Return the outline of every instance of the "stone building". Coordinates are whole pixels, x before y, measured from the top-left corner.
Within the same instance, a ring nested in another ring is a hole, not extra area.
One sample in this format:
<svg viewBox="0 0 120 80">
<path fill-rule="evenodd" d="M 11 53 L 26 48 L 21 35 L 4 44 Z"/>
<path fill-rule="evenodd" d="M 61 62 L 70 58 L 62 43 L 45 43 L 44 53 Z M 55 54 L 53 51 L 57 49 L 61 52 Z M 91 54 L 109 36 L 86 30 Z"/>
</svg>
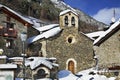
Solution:
<svg viewBox="0 0 120 80">
<path fill-rule="evenodd" d="M 47 40 L 46 44 L 47 56 L 48 57 L 56 57 L 57 59 L 58 64 L 60 65 L 59 68 L 60 70 L 63 69 L 69 70 L 73 73 L 75 73 L 81 70 L 83 70 L 94 66 L 93 51 L 93 41 L 77 29 L 81 26 L 78 24 L 79 20 L 78 18 L 79 18 L 78 14 L 71 10 L 66 10 L 62 12 L 61 12 L 59 16 L 59 21 L 60 27 L 62 30 L 58 35 Z"/>
<path fill-rule="evenodd" d="M 2 46 L 0 46 L 0 48 L 3 48 L 4 49 L 4 53 L 2 53 L 8 56 L 21 56 L 22 50 L 21 52 L 22 47 L 21 43 L 22 45 L 22 43 L 20 39 L 20 35 L 22 32 L 26 32 L 28 37 L 28 38 L 32 36 L 34 36 L 34 34 L 38 34 L 39 32 L 32 26 L 35 26 L 35 24 L 39 24 L 39 26 L 42 26 L 46 24 L 42 21 L 32 17 L 29 17 L 21 15 L 8 7 L 1 4 L 0 5 L 0 38 L 3 40 L 0 40 L 4 42 L 1 42 L 5 44 Z M 28 54 L 29 56 L 29 53 Z"/>
<path fill-rule="evenodd" d="M 21 52 L 19 48 L 21 48 L 20 35 L 21 32 L 26 31 L 27 33 L 27 28 L 28 24 L 30 27 L 31 23 L 27 21 L 20 15 L 16 12 L 9 8 L 5 6 L 0 4 L 0 36 L 4 38 L 3 39 L 2 41 L 5 43 L 4 46 L 0 47 L 4 49 L 4 53 L 2 54 L 9 56 L 13 56 L 20 55 L 20 51 Z"/>
<path fill-rule="evenodd" d="M 25 65 L 24 70 L 25 68 L 25 78 L 27 79 L 34 80 L 44 78 L 48 78 L 57 79 L 57 73 L 56 75 L 58 68 L 58 64 L 56 64 L 56 58 L 52 58 L 38 57 L 28 57 L 27 59 L 26 57 Z M 8 64 L 15 64 L 19 67 L 15 70 L 14 75 L 15 73 L 15 78 L 23 78 L 23 57 L 11 57 L 13 58 L 8 58 L 9 61 Z"/>
<path fill-rule="evenodd" d="M 94 42 L 94 47 L 95 55 L 97 56 L 98 60 L 98 67 L 102 68 L 106 68 L 110 70 L 112 69 L 113 70 L 120 70 L 120 57 L 119 59 L 120 55 L 120 20 L 119 20 L 113 24 L 105 31 L 104 30 L 100 36 L 99 34 L 99 36 Z"/>
</svg>

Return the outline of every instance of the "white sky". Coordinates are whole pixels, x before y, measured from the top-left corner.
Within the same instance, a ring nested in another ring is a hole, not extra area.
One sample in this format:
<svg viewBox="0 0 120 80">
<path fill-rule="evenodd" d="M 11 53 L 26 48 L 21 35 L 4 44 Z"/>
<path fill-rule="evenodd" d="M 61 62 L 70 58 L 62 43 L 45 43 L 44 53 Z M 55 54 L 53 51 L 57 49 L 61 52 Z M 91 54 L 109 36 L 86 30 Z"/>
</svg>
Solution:
<svg viewBox="0 0 120 80">
<path fill-rule="evenodd" d="M 115 9 L 115 18 L 117 21 L 120 17 L 120 8 L 119 8 L 105 8 L 100 10 L 96 13 L 98 14 L 93 15 L 93 18 L 99 21 L 104 23 L 109 24 L 111 23 L 111 18 L 112 18 L 114 13 L 114 9 Z"/>
</svg>

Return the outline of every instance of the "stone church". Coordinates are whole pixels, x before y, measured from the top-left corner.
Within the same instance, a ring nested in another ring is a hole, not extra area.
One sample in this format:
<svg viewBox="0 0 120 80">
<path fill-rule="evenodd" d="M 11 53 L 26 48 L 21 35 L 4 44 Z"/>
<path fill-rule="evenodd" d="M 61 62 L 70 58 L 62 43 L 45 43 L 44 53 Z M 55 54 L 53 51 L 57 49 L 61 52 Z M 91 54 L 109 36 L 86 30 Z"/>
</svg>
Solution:
<svg viewBox="0 0 120 80">
<path fill-rule="evenodd" d="M 78 14 L 71 10 L 66 10 L 62 12 L 61 12 L 59 16 L 59 21 L 60 27 L 62 30 L 59 34 L 51 38 L 47 39 L 46 44 L 46 52 L 47 56 L 45 57 L 53 57 L 57 58 L 57 63 L 59 64 L 59 68 L 60 70 L 64 69 L 69 70 L 73 73 L 75 73 L 81 70 L 83 70 L 94 66 L 94 62 L 93 55 L 94 57 L 93 48 L 93 41 L 89 38 L 83 33 L 78 30 L 79 27 L 81 27 L 79 24 L 79 18 Z"/>
</svg>

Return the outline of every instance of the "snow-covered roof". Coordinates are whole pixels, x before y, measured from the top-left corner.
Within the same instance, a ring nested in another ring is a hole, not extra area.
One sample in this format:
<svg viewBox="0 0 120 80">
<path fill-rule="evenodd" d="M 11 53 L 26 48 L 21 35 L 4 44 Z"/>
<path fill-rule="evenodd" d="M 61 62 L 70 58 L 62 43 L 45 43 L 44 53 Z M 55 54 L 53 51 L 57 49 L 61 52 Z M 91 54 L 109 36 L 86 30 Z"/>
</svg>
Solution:
<svg viewBox="0 0 120 80">
<path fill-rule="evenodd" d="M 14 14 L 23 20 L 25 20 L 27 22 L 33 25 L 32 27 L 41 32 L 40 33 L 43 32 L 42 34 L 36 36 L 34 36 L 28 39 L 28 43 L 31 43 L 38 40 L 43 38 L 48 38 L 51 37 L 57 34 L 58 33 L 62 30 L 60 29 L 59 24 L 51 24 L 51 25 L 43 26 L 43 27 L 40 24 L 43 23 L 46 24 L 46 23 L 43 22 L 41 20 L 31 17 L 30 16 L 28 17 L 27 16 L 25 17 L 25 16 L 23 16 L 12 10 L 13 10 L 1 4 L 0 4 L 0 8 L 2 8 L 2 7 L 13 13 Z M 44 32 L 43 32 L 44 31 Z"/>
<path fill-rule="evenodd" d="M 85 35 L 94 40 L 95 40 L 94 37 L 98 37 L 104 33 L 104 31 L 96 31 L 98 32 L 94 32 L 85 34 Z"/>
<path fill-rule="evenodd" d="M 71 12 L 76 15 L 79 15 L 77 13 L 69 9 L 65 10 L 61 12 L 60 11 L 60 16 L 65 14 L 69 12 Z"/>
<path fill-rule="evenodd" d="M 59 26 L 56 26 L 59 24 L 54 24 L 50 25 L 45 26 L 45 27 L 44 29 L 44 25 L 42 28 L 37 28 L 39 31 L 43 31 L 44 32 L 36 36 L 35 36 L 28 38 L 27 43 L 29 44 L 41 39 L 46 38 L 46 39 L 54 36 L 60 32 L 61 30 Z M 41 30 L 39 29 L 43 29 Z M 47 30 L 45 31 L 44 30 Z"/>
<path fill-rule="evenodd" d="M 18 16 L 22 19 L 26 21 L 31 24 L 33 23 L 29 20 L 29 19 L 24 17 L 13 10 L 9 8 L 8 7 L 1 4 L 0 3 L 0 8 L 2 8 L 2 7 L 13 13 Z"/>
<path fill-rule="evenodd" d="M 31 69 L 34 69 L 42 64 L 43 65 L 44 65 L 50 69 L 51 69 L 55 66 L 58 67 L 59 65 L 55 63 L 50 62 L 50 60 L 56 60 L 56 58 L 52 58 L 40 57 L 27 57 L 29 58 L 25 58 L 25 66 L 30 66 Z M 13 57 L 8 59 L 12 60 L 16 60 L 15 61 L 21 60 L 22 62 L 23 58 L 24 57 Z M 0 65 L 1 65 L 1 64 L 0 63 Z M 7 65 L 7 64 L 6 63 L 6 65 Z"/>
<path fill-rule="evenodd" d="M 107 34 L 107 35 L 118 27 L 118 25 L 120 25 L 120 19 L 112 25 L 110 26 L 110 28 L 102 33 L 100 36 L 94 41 L 94 43 L 93 43 L 94 45 L 98 43 L 101 39 L 105 38 Z M 120 27 L 120 26 L 119 26 Z M 120 28 L 119 28 L 120 29 Z"/>
<path fill-rule="evenodd" d="M 30 57 L 29 56 L 28 61 L 25 62 L 25 66 L 30 66 L 31 69 L 34 69 L 42 64 L 49 68 L 50 69 L 51 69 L 55 66 L 59 66 L 58 65 L 47 60 L 47 58 L 43 57 Z"/>
<path fill-rule="evenodd" d="M 17 65 L 15 64 L 0 64 L 0 69 L 10 69 L 17 68 Z"/>
<path fill-rule="evenodd" d="M 0 56 L 0 60 L 1 59 L 7 58 L 7 56 Z"/>
<path fill-rule="evenodd" d="M 22 62 L 23 58 L 24 57 L 11 57 L 13 58 L 9 58 L 9 60 L 21 60 Z"/>
<path fill-rule="evenodd" d="M 48 58 L 48 60 L 58 60 L 54 57 L 50 57 L 52 58 Z"/>
<path fill-rule="evenodd" d="M 8 7 L 1 4 L 0 3 L 0 8 L 5 8 L 6 9 L 17 16 L 21 19 L 33 25 L 34 26 L 39 27 L 40 27 L 40 22 L 41 23 L 47 24 L 46 23 L 38 19 L 28 16 L 24 16 L 20 14 L 9 8 Z M 36 26 L 36 24 L 39 24 L 39 25 Z"/>
<path fill-rule="evenodd" d="M 41 32 L 44 31 L 51 29 L 57 26 L 59 26 L 59 24 L 53 24 L 47 25 L 40 27 L 39 26 L 38 28 L 39 24 L 35 24 L 35 26 L 33 26 L 34 28 Z M 38 27 L 36 27 L 36 26 L 37 26 Z"/>
</svg>

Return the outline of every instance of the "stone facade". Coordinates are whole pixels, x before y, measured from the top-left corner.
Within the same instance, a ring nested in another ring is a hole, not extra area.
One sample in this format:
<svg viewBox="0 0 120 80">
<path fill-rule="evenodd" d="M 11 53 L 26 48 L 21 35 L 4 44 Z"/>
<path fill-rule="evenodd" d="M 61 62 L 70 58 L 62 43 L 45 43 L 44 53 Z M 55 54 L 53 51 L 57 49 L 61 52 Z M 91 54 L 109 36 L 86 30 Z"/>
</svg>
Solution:
<svg viewBox="0 0 120 80">
<path fill-rule="evenodd" d="M 11 17 L 7 14 L 5 14 L 5 13 L 1 11 L 0 16 L 0 26 L 3 26 L 5 29 L 7 26 L 6 22 L 14 23 L 14 28 L 17 32 L 17 37 L 15 38 L 9 37 L 5 37 L 4 40 L 6 44 L 4 45 L 5 46 L 1 48 L 5 48 L 4 51 L 4 53 L 2 53 L 8 56 L 19 56 L 21 53 L 21 49 L 22 47 L 20 39 L 20 33 L 24 31 L 28 32 L 27 31 L 27 27 L 25 27 L 25 25 L 20 22 L 16 19 L 12 17 Z M 7 48 L 7 46 L 5 45 L 7 45 L 7 41 L 12 41 L 10 42 L 11 48 Z M 7 19 L 9 16 L 9 20 Z"/>
<path fill-rule="evenodd" d="M 78 28 L 79 26 L 78 22 L 79 24 L 79 19 L 77 18 L 79 18 L 77 14 L 75 12 L 75 14 L 72 12 L 68 10 L 65 11 L 69 11 L 65 14 L 60 14 L 59 19 L 59 23 L 61 28 L 65 28 L 66 26 L 69 27 L 73 27 L 71 26 Z M 63 13 L 64 13 L 64 12 L 63 11 Z"/>
<path fill-rule="evenodd" d="M 57 59 L 58 65 L 59 63 L 59 68 L 60 70 L 65 69 L 72 71 L 74 73 L 78 72 L 78 71 L 86 69 L 94 66 L 93 53 L 93 47 L 92 42 L 93 44 L 92 40 L 91 40 L 83 34 L 82 33 L 78 31 L 78 16 L 72 12 L 71 11 L 67 13 L 60 16 L 60 25 L 61 29 L 63 29 L 61 33 L 55 37 L 53 38 L 49 38 L 51 39 L 47 40 L 46 48 L 47 52 L 47 57 L 56 57 Z M 65 16 L 69 17 L 68 18 L 68 22 L 67 23 L 69 24 L 67 24 L 63 21 L 65 21 Z M 75 21 L 74 23 L 73 21 L 73 26 L 71 20 L 73 16 Z"/>
<path fill-rule="evenodd" d="M 107 39 L 102 43 L 101 42 L 100 46 L 96 46 L 94 47 L 95 53 L 98 57 L 99 62 L 98 65 L 104 67 L 108 67 L 114 65 L 112 66 L 116 65 L 120 65 L 120 57 L 119 59 L 120 55 L 120 30 L 119 30 L 113 34 Z"/>
</svg>

